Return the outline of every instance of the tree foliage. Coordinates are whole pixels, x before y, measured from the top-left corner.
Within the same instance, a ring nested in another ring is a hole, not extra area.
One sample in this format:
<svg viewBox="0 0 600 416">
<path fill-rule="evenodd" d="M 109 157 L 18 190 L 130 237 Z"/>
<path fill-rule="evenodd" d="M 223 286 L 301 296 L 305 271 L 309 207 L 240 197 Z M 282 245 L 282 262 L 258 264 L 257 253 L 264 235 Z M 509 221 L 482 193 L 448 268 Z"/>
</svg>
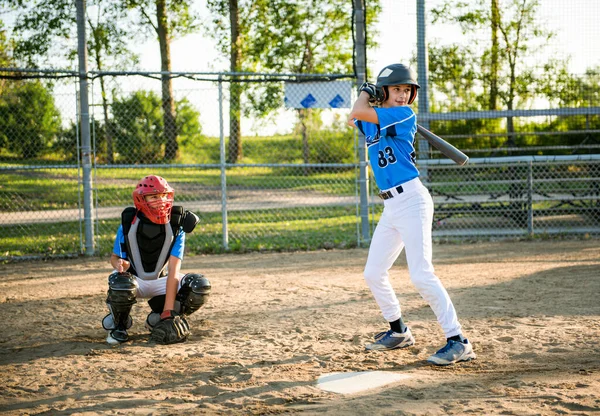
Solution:
<svg viewBox="0 0 600 416">
<path fill-rule="evenodd" d="M 240 72 L 297 73 L 330 73 L 353 74 L 352 12 L 352 1 L 332 0 L 312 0 L 308 1 L 292 0 L 247 0 L 239 2 L 241 62 Z M 247 94 L 250 105 L 245 107 L 245 113 L 262 116 L 280 107 L 283 100 L 283 90 L 280 84 L 268 85 L 262 84 L 249 87 Z M 230 48 L 229 23 L 229 4 L 227 0 L 208 0 L 208 5 L 213 14 L 213 31 L 209 33 L 216 40 L 219 50 L 224 54 L 228 53 Z M 367 1 L 368 47 L 375 47 L 377 38 L 376 19 L 381 8 L 378 0 Z"/>
<path fill-rule="evenodd" d="M 16 11 L 16 18 L 12 32 L 12 36 L 15 43 L 14 58 L 26 67 L 35 68 L 45 65 L 50 67 L 57 63 L 56 57 L 65 58 L 76 46 L 76 22 L 75 1 L 69 0 L 0 0 L 0 6 Z"/>
<path fill-rule="evenodd" d="M 588 106 L 583 97 L 588 96 L 586 86 L 591 78 L 574 76 L 568 72 L 568 60 L 552 58 L 551 40 L 555 35 L 539 17 L 540 0 L 480 0 L 456 2 L 448 0 L 432 10 L 433 22 L 444 21 L 458 24 L 469 40 L 469 46 L 461 46 L 457 44 L 429 46 L 432 94 L 432 110 L 440 112 L 449 111 L 496 110 L 496 99 L 501 103 L 500 110 L 528 109 L 539 100 L 546 100 L 550 106 Z M 449 122 L 434 122 L 437 129 L 445 134 L 499 133 L 503 129 L 510 134 L 515 132 L 513 117 L 508 117 L 504 126 L 501 119 L 481 120 L 464 120 Z M 529 142 L 530 138 L 509 134 L 506 138 L 494 137 L 480 140 L 476 143 L 457 143 L 467 147 L 496 147 L 503 144 L 514 145 L 535 144 Z M 535 122 L 524 120 L 520 124 L 528 124 L 527 129 L 536 130 Z M 581 123 L 570 116 L 569 122 Z"/>
<path fill-rule="evenodd" d="M 499 66 L 497 72 L 491 71 L 492 42 L 490 37 L 472 36 L 468 47 L 462 49 L 462 58 L 471 62 L 457 62 L 462 66 L 475 66 L 475 75 L 477 82 L 471 85 L 482 89 L 477 92 L 485 95 L 488 101 L 492 82 L 498 86 L 498 96 L 505 109 L 525 108 L 532 100 L 543 79 L 538 60 L 525 59 L 540 54 L 554 35 L 538 18 L 539 0 L 506 0 L 502 2 L 495 0 L 500 6 L 497 11 L 497 29 L 500 33 L 498 46 Z M 456 2 L 447 0 L 440 6 L 432 10 L 433 22 L 442 21 L 458 23 L 465 35 L 481 35 L 482 31 L 491 29 L 493 15 L 490 0 L 477 0 L 469 2 Z M 455 82 L 461 80 L 451 78 L 452 74 L 447 73 L 437 77 Z M 448 59 L 439 53 L 433 56 Z"/>
<path fill-rule="evenodd" d="M 12 63 L 12 59 L 10 55 L 9 47 L 9 43 L 6 35 L 6 31 L 4 23 L 0 19 L 0 67 L 6 67 L 4 68 L 10 67 Z"/>
<path fill-rule="evenodd" d="M 147 34 L 154 35 L 158 41 L 161 59 L 162 101 L 164 130 L 166 146 L 164 156 L 166 160 L 174 160 L 178 155 L 179 147 L 175 103 L 171 76 L 165 73 L 172 71 L 170 46 L 172 41 L 175 37 L 184 35 L 197 29 L 195 15 L 191 11 L 189 0 L 127 0 L 122 3 L 129 9 L 137 12 L 141 26 L 145 29 Z"/>
<path fill-rule="evenodd" d="M 164 120 L 162 112 L 162 99 L 155 93 L 151 91 L 137 91 L 126 97 L 115 101 L 112 107 L 116 149 L 119 161 L 123 163 L 139 163 L 146 164 L 164 161 L 164 150 L 166 143 L 164 132 Z M 178 113 L 178 128 L 184 141 L 190 141 L 201 136 L 201 128 L 199 122 L 199 114 L 186 99 L 176 102 L 176 109 Z"/>
<path fill-rule="evenodd" d="M 18 9 L 12 33 L 15 45 L 15 55 L 25 66 L 34 67 L 46 65 L 63 67 L 65 60 L 74 64 L 77 60 L 77 27 L 75 2 L 62 0 L 18 0 Z M 85 17 L 87 25 L 88 68 L 96 71 L 115 70 L 129 68 L 138 62 L 138 56 L 128 48 L 128 43 L 133 33 L 126 10 L 122 6 L 120 1 L 92 0 L 87 2 L 87 13 Z M 97 136 L 96 143 L 102 142 L 106 144 L 104 157 L 109 163 L 113 163 L 112 133 L 110 129 L 95 128 L 95 132 Z M 109 126 L 108 101 L 104 78 L 100 78 L 100 88 L 105 126 Z M 62 147 L 71 142 L 67 130 L 66 136 L 61 139 Z M 0 0 L 1 3 L 8 0 Z"/>
<path fill-rule="evenodd" d="M 57 138 L 61 128 L 60 114 L 55 105 L 52 93 L 38 81 L 28 81 L 24 82 L 12 83 L 4 89 L 0 99 L 0 146 L 20 155 L 24 159 L 34 158 L 45 152 Z"/>
<path fill-rule="evenodd" d="M 353 17 L 352 2 L 344 0 L 208 0 L 208 6 L 212 13 L 214 30 L 210 32 L 223 54 L 231 53 L 231 68 L 239 72 L 294 74 L 330 73 L 353 74 L 353 46 L 352 25 Z M 280 108 L 284 97 L 283 85 L 279 83 L 264 83 L 248 83 L 243 85 L 243 97 L 239 85 L 232 85 L 231 102 L 244 101 L 244 105 L 229 116 L 238 118 L 243 114 L 250 117 L 264 117 Z M 375 46 L 377 37 L 376 20 L 381 8 L 378 0 L 368 0 L 366 20 L 369 33 L 369 46 Z M 298 110 L 298 122 L 303 133 L 303 145 L 308 156 L 307 129 L 320 114 L 319 110 L 310 109 L 310 116 L 306 110 Z M 237 132 L 238 137 L 230 137 L 230 140 L 241 140 L 241 134 Z M 240 58 L 238 64 L 233 64 L 237 52 Z M 237 25 L 237 30 L 231 30 L 233 24 Z M 231 39 L 234 32 L 238 39 Z"/>
<path fill-rule="evenodd" d="M 64 59 L 74 64 L 77 62 L 77 26 L 75 0 L 0 0 L 0 5 L 14 8 L 16 17 L 11 35 L 15 45 L 15 58 L 26 67 L 35 68 L 43 66 L 52 66 L 64 67 Z M 137 55 L 131 51 L 128 44 L 135 32 L 127 13 L 120 0 L 91 0 L 87 2 L 87 13 L 86 17 L 87 29 L 88 50 L 90 57 L 89 68 L 93 70 L 118 69 L 126 67 L 137 61 Z"/>
</svg>

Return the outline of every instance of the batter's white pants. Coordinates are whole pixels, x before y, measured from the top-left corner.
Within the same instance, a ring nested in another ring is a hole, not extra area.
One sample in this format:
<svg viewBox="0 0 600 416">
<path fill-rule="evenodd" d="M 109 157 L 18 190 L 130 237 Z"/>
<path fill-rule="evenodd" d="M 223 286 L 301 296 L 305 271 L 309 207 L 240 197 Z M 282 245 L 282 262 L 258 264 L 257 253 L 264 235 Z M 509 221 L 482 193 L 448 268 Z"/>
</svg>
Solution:
<svg viewBox="0 0 600 416">
<path fill-rule="evenodd" d="M 431 195 L 418 178 L 401 185 L 405 191 L 399 194 L 393 189 L 394 198 L 384 200 L 384 209 L 372 239 L 364 272 L 365 279 L 384 317 L 389 323 L 401 318 L 400 304 L 389 279 L 389 270 L 405 247 L 409 273 L 412 282 L 420 294 L 432 309 L 447 338 L 461 334 L 461 327 L 453 304 L 445 288 L 434 272 L 432 261 L 432 238 L 433 202 Z"/>
</svg>

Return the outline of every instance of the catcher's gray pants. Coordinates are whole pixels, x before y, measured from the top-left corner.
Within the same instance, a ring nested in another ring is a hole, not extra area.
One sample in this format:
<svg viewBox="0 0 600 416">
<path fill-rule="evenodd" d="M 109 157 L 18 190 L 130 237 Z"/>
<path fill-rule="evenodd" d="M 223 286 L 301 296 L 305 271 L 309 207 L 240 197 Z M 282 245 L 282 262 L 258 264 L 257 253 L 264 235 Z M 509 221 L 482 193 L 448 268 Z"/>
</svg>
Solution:
<svg viewBox="0 0 600 416">
<path fill-rule="evenodd" d="M 400 305 L 389 279 L 389 270 L 404 248 L 406 249 L 406 255 L 411 281 L 433 310 L 446 336 L 450 337 L 461 334 L 461 327 L 454 307 L 448 293 L 434 272 L 432 261 L 432 235 L 433 201 L 426 187 L 416 178 L 402 185 L 404 192 L 399 194 L 393 190 L 394 197 L 384 201 L 384 210 L 375 231 L 371 242 L 367 261 L 364 272 L 365 279 L 385 319 L 390 323 L 402 317 Z"/>
</svg>

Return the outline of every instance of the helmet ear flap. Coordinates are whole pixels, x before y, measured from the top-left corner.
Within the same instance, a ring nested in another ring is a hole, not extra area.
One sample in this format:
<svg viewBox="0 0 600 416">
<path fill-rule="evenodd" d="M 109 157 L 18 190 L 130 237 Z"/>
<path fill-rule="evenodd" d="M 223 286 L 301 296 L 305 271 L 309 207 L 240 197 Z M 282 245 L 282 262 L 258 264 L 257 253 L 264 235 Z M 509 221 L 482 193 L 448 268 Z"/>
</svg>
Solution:
<svg viewBox="0 0 600 416">
<path fill-rule="evenodd" d="M 411 94 L 409 99 L 408 104 L 409 105 L 413 103 L 417 96 L 417 90 L 418 90 L 416 86 L 415 85 L 411 85 Z"/>
<path fill-rule="evenodd" d="M 383 100 L 382 98 L 381 102 L 385 102 L 389 96 L 389 93 L 388 86 L 383 86 L 382 88 L 382 92 Z"/>
</svg>

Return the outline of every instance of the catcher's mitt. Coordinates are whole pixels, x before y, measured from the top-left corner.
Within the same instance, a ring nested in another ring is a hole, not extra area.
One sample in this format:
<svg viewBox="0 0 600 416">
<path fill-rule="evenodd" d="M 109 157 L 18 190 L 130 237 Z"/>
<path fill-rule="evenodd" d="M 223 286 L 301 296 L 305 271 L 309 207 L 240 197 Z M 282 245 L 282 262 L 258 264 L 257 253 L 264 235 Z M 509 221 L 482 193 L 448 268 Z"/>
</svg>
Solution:
<svg viewBox="0 0 600 416">
<path fill-rule="evenodd" d="M 180 342 L 184 342 L 191 333 L 189 325 L 184 316 L 176 315 L 173 311 L 169 311 L 168 317 L 162 319 L 153 327 L 150 337 L 151 341 L 161 344 L 171 344 Z"/>
</svg>

